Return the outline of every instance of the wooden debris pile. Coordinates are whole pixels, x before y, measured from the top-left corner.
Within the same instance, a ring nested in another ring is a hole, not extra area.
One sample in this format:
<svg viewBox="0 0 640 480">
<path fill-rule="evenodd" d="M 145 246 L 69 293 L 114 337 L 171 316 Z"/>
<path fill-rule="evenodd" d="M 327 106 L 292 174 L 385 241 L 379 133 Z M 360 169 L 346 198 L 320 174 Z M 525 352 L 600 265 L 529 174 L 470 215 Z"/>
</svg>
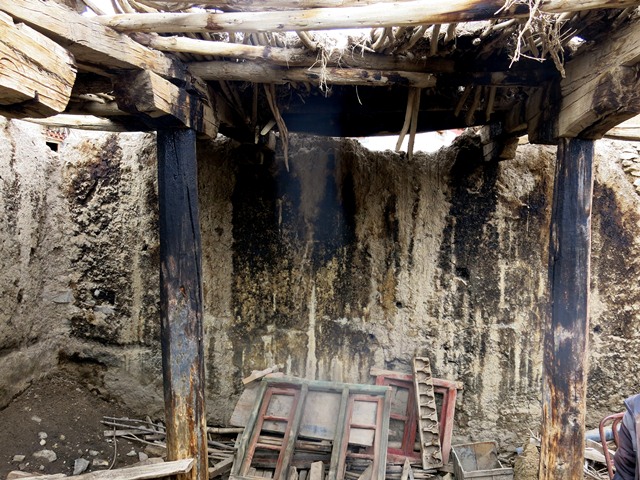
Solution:
<svg viewBox="0 0 640 480">
<path fill-rule="evenodd" d="M 269 478 L 295 480 L 379 480 L 433 479 L 452 471 L 449 462 L 456 393 L 461 384 L 432 377 L 428 357 L 416 357 L 413 375 L 374 368 L 370 374 L 376 378 L 375 385 L 361 385 L 301 379 L 267 371 L 256 372 L 244 382 L 247 386 L 231 417 L 231 425 L 246 427 L 237 442 L 237 451 L 228 477 L 232 480 L 246 480 L 252 478 Z M 209 478 L 226 473 L 216 465 Z"/>
</svg>

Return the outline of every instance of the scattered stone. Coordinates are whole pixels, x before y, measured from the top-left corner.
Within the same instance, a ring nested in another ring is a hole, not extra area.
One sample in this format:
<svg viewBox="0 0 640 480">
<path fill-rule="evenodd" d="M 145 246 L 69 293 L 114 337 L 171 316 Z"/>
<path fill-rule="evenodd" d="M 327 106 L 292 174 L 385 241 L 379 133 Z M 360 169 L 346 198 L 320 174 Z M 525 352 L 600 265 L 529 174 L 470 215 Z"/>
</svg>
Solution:
<svg viewBox="0 0 640 480">
<path fill-rule="evenodd" d="M 133 449 L 127 453 L 126 456 L 133 457 L 133 456 L 137 456 L 137 451 L 136 453 L 135 449 Z"/>
<path fill-rule="evenodd" d="M 29 465 L 29 462 L 25 462 L 27 463 L 20 463 L 18 467 L 21 471 L 25 470 Z"/>
<path fill-rule="evenodd" d="M 40 471 L 44 471 L 45 469 L 44 465 L 40 465 L 39 468 Z"/>
<path fill-rule="evenodd" d="M 158 445 L 151 445 L 151 444 L 146 446 L 144 450 L 149 456 L 158 457 L 164 457 L 166 454 L 166 448 Z"/>
<path fill-rule="evenodd" d="M 57 458 L 57 456 L 55 452 L 51 450 L 43 449 L 45 450 L 41 450 L 34 453 L 33 456 L 37 458 L 46 460 L 49 462 L 54 462 Z"/>
<path fill-rule="evenodd" d="M 48 434 L 45 432 L 39 432 L 38 435 L 39 439 L 46 439 L 48 438 Z"/>
<path fill-rule="evenodd" d="M 94 450 L 89 450 L 88 452 L 90 456 L 96 457 L 99 453 L 98 451 Z"/>
<path fill-rule="evenodd" d="M 12 462 L 19 463 L 23 462 L 25 460 L 26 456 L 24 455 L 14 455 L 12 459 Z"/>
<path fill-rule="evenodd" d="M 61 434 L 59 438 L 62 441 L 66 440 L 66 436 L 63 434 Z"/>
<path fill-rule="evenodd" d="M 37 423 L 41 423 L 42 419 L 39 417 L 35 415 L 34 414 L 31 418 L 31 420 Z"/>
<path fill-rule="evenodd" d="M 141 451 L 142 452 L 138 452 L 138 457 L 141 462 L 149 459 L 149 456 L 145 453 Z"/>
<path fill-rule="evenodd" d="M 46 440 L 42 439 L 41 439 L 39 443 L 42 446 L 46 445 Z"/>
<path fill-rule="evenodd" d="M 98 458 L 94 458 L 92 462 L 93 467 L 107 467 L 109 466 L 109 462 L 106 460 Z"/>
<path fill-rule="evenodd" d="M 79 459 L 75 459 L 74 464 L 73 475 L 79 475 L 86 471 L 90 464 L 91 463 L 87 460 L 83 458 L 77 458 Z"/>
</svg>

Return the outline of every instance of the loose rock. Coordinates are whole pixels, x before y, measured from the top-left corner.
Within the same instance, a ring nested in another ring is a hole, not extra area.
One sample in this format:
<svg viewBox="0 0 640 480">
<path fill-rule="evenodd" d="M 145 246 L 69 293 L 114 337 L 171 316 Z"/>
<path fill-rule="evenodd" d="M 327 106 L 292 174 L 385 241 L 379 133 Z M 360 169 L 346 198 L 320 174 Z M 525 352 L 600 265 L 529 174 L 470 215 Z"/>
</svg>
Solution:
<svg viewBox="0 0 640 480">
<path fill-rule="evenodd" d="M 86 471 L 90 464 L 91 463 L 87 460 L 83 458 L 79 458 L 74 460 L 74 466 L 73 475 L 79 475 Z"/>
<path fill-rule="evenodd" d="M 43 459 L 48 461 L 49 462 L 54 462 L 57 458 L 57 456 L 55 452 L 51 450 L 43 449 L 45 450 L 41 450 L 34 453 L 33 456 L 39 459 Z"/>
<path fill-rule="evenodd" d="M 136 453 L 135 449 L 133 449 L 126 454 L 126 455 L 130 457 L 137 456 L 137 451 Z"/>
<path fill-rule="evenodd" d="M 23 462 L 25 459 L 26 458 L 25 455 L 14 455 L 12 459 L 12 462 L 19 463 Z"/>
<path fill-rule="evenodd" d="M 107 467 L 109 466 L 109 462 L 106 460 L 98 458 L 94 458 L 92 462 L 93 467 Z"/>
</svg>

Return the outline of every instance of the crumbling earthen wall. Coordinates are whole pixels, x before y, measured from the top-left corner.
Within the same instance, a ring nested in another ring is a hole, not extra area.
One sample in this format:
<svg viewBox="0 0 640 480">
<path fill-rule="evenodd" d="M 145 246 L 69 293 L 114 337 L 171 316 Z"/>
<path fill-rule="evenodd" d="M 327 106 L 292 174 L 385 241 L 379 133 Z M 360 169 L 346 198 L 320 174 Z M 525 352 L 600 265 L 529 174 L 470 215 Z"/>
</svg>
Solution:
<svg viewBox="0 0 640 480">
<path fill-rule="evenodd" d="M 516 159 L 495 164 L 482 162 L 476 140 L 470 138 L 433 155 L 416 155 L 411 162 L 403 155 L 367 152 L 352 141 L 294 138 L 287 172 L 282 157 L 228 141 L 199 143 L 199 175 L 203 257 L 208 414 L 212 422 L 226 423 L 241 387 L 242 376 L 277 363 L 293 375 L 352 382 L 370 382 L 369 369 L 374 366 L 408 371 L 413 353 L 429 355 L 435 376 L 464 381 L 454 432 L 461 437 L 519 442 L 509 432 L 525 433 L 537 427 L 540 409 L 541 330 L 546 313 L 548 232 L 555 148 L 521 145 Z M 0 352 L 7 358 L 25 358 L 13 375 L 0 366 L 0 386 L 19 374 L 26 382 L 57 361 L 77 369 L 97 390 L 123 398 L 142 412 L 156 414 L 162 411 L 158 331 L 158 252 L 154 136 L 141 134 L 113 135 L 71 134 L 55 155 L 29 126 L 5 122 L 0 151 L 0 205 L 14 216 L 5 214 L 0 243 L 3 265 L 1 301 Z M 621 165 L 621 153 L 638 155 L 634 145 L 598 145 L 593 223 L 592 362 L 588 417 L 591 425 L 603 414 L 620 409 L 622 398 L 640 388 L 636 372 L 638 309 L 638 196 Z M 18 203 L 7 192 L 16 181 L 31 192 Z M 23 353 L 49 351 L 35 363 Z M 51 295 L 24 293 L 26 285 L 38 292 L 55 292 L 58 304 Z M 4 401 L 22 387 L 12 386 Z M 21 330 L 10 327 L 16 317 Z"/>
</svg>

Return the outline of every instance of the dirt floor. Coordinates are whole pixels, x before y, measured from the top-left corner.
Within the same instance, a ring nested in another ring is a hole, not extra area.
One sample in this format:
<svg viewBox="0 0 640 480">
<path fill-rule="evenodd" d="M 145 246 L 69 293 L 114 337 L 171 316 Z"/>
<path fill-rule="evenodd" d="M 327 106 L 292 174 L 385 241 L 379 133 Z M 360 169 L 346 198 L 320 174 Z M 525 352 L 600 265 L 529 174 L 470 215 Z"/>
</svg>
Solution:
<svg viewBox="0 0 640 480">
<path fill-rule="evenodd" d="M 4 409 L 0 411 L 0 479 L 4 479 L 11 470 L 22 470 L 30 472 L 73 474 L 75 459 L 85 459 L 89 464 L 86 472 L 109 468 L 114 459 L 114 442 L 104 437 L 104 431 L 110 429 L 100 423 L 104 416 L 136 418 L 123 406 L 104 398 L 97 391 L 93 392 L 66 373 L 57 372 L 38 381 L 16 398 Z M 144 445 L 118 439 L 115 450 L 115 461 L 113 469 L 139 462 L 139 452 L 144 452 Z"/>
</svg>

